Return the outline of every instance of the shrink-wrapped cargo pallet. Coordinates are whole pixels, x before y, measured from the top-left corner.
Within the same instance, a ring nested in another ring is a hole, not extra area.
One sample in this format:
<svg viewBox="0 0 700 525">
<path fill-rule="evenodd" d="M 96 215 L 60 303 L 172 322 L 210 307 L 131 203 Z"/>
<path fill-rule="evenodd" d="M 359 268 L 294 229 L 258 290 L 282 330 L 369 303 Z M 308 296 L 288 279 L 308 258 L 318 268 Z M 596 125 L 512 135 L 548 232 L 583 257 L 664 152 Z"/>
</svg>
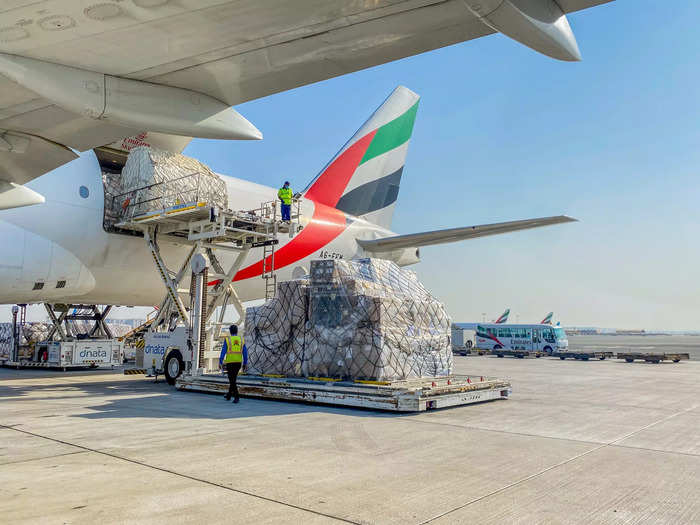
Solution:
<svg viewBox="0 0 700 525">
<path fill-rule="evenodd" d="M 25 323 L 21 330 L 21 334 L 20 345 L 27 345 L 33 343 L 43 342 L 47 340 L 52 327 L 52 323 L 40 322 L 33 322 L 29 323 Z"/>
<path fill-rule="evenodd" d="M 46 341 L 52 326 L 50 323 L 40 322 L 29 322 L 20 327 L 19 334 L 20 357 L 26 357 L 32 354 L 27 351 L 22 351 L 23 346 L 24 348 L 37 343 Z M 0 323 L 0 358 L 8 359 L 11 355 L 14 342 L 12 331 L 13 323 Z"/>
<path fill-rule="evenodd" d="M 226 186 L 223 180 L 205 165 L 195 159 L 182 155 L 159 150 L 145 146 L 140 146 L 131 150 L 121 173 L 119 199 L 113 206 L 116 210 L 121 210 L 120 215 L 122 220 L 138 215 L 191 202 L 205 202 L 209 205 L 224 209 L 228 208 L 228 200 Z"/>
<path fill-rule="evenodd" d="M 249 352 L 249 369 L 250 373 L 277 374 L 294 377 L 325 377 L 346 379 L 393 380 L 450 375 L 452 368 L 452 355 L 450 341 L 450 320 L 442 304 L 425 289 L 413 272 L 402 269 L 392 262 L 378 259 L 364 259 L 356 261 L 328 260 L 312 262 L 310 279 L 280 283 L 276 297 L 262 306 L 247 309 L 245 339 Z"/>
<path fill-rule="evenodd" d="M 13 341 L 14 341 L 12 329 L 13 325 L 10 323 L 0 323 L 0 359 L 8 359 L 11 354 L 13 346 Z"/>
</svg>

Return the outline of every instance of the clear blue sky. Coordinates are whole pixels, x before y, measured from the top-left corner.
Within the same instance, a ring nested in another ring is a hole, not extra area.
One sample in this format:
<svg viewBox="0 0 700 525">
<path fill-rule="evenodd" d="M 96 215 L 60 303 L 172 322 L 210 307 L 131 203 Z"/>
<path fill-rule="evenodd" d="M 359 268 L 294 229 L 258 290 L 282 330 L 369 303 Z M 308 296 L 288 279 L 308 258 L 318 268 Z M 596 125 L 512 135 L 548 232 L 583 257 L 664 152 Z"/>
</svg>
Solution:
<svg viewBox="0 0 700 525">
<path fill-rule="evenodd" d="M 399 196 L 393 229 L 403 233 L 565 213 L 580 219 L 578 223 L 423 249 L 423 262 L 413 268 L 437 297 L 445 302 L 455 321 L 478 321 L 484 312 L 491 319 L 510 306 L 513 320 L 538 322 L 551 309 L 562 324 L 633 328 L 700 329 L 700 188 L 697 175 L 700 167 L 700 69 L 699 2 L 619 1 L 569 16 L 585 60 L 578 64 L 562 63 L 544 57 L 498 34 L 244 104 L 236 108 L 265 133 L 261 143 L 195 140 L 184 153 L 198 158 L 219 172 L 275 186 L 287 178 L 300 190 L 399 83 L 419 93 L 422 98 Z M 117 315 L 132 316 L 134 310 L 124 310 Z"/>
<path fill-rule="evenodd" d="M 538 321 L 551 309 L 562 324 L 679 329 L 700 328 L 699 170 L 700 165 L 699 36 L 700 2 L 674 2 L 673 9 L 660 1 L 620 1 L 569 16 L 585 60 L 576 64 L 552 61 L 498 34 L 244 104 L 237 108 L 263 131 L 265 138 L 261 143 L 195 140 L 185 152 L 209 164 L 216 171 L 275 186 L 289 178 L 297 189 L 304 186 L 397 84 L 403 84 L 422 96 L 394 220 L 394 230 L 402 233 L 565 213 L 580 219 L 579 223 L 423 249 L 423 262 L 413 268 L 458 321 L 480 320 L 483 311 L 492 319 L 507 307 L 522 321 Z"/>
</svg>

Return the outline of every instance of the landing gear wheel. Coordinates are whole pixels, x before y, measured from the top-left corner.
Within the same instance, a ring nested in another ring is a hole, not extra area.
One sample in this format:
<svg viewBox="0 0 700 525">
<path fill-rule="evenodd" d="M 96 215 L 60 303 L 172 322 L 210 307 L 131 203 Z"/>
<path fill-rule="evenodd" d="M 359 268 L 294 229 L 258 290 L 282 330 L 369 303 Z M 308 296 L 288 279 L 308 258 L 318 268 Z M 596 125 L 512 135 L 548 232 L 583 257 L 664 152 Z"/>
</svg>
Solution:
<svg viewBox="0 0 700 525">
<path fill-rule="evenodd" d="M 184 363 L 179 351 L 173 351 L 167 356 L 164 368 L 165 376 L 167 383 L 171 385 L 175 384 L 177 378 L 182 372 L 184 368 Z"/>
</svg>

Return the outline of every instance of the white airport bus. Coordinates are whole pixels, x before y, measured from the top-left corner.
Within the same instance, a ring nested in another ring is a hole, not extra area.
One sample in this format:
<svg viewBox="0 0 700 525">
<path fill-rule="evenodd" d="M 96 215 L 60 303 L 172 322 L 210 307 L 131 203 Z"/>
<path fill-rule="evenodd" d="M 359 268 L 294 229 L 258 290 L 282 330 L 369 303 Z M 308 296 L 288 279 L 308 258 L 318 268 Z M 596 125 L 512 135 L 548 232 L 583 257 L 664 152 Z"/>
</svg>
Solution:
<svg viewBox="0 0 700 525">
<path fill-rule="evenodd" d="M 555 352 L 566 351 L 568 347 L 568 340 L 563 327 L 540 324 L 478 324 L 476 334 L 476 348 L 487 350 L 519 350 Z"/>
</svg>

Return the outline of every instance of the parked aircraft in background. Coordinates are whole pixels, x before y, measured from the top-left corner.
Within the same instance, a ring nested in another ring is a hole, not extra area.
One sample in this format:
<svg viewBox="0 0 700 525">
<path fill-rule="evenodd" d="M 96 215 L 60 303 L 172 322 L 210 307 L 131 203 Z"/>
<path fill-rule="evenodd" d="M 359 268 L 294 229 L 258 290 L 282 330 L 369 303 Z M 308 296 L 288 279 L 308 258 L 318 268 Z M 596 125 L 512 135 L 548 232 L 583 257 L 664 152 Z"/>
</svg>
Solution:
<svg viewBox="0 0 700 525">
<path fill-rule="evenodd" d="M 502 324 L 507 323 L 510 312 L 510 309 L 506 309 L 501 316 L 497 318 L 494 322 L 494 324 Z"/>
</svg>

